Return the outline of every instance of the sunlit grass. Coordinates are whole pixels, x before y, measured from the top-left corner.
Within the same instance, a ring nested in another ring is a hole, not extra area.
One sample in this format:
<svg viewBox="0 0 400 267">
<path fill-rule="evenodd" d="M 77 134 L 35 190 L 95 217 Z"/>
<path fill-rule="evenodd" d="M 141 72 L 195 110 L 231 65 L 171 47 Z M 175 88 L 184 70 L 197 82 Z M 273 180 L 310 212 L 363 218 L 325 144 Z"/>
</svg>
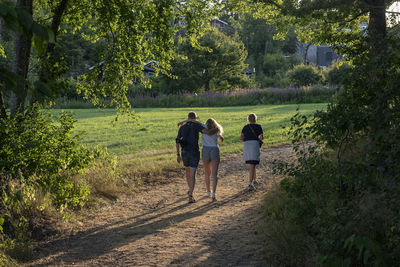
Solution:
<svg viewBox="0 0 400 267">
<path fill-rule="evenodd" d="M 247 115 L 252 112 L 257 113 L 258 121 L 264 129 L 265 141 L 265 146 L 288 142 L 286 132 L 281 126 L 288 126 L 290 119 L 296 112 L 297 105 L 261 105 L 257 106 L 199 108 L 139 108 L 134 111 L 140 118 L 136 123 L 126 117 L 120 119 L 117 123 L 113 123 L 117 111 L 110 109 L 75 109 L 70 111 L 74 112 L 77 120 L 76 130 L 84 133 L 82 143 L 91 147 L 96 145 L 107 148 L 109 152 L 115 153 L 119 158 L 120 164 L 124 165 L 124 169 L 131 168 L 130 175 L 144 175 L 153 176 L 158 174 L 164 169 L 177 167 L 175 145 L 175 139 L 178 131 L 177 122 L 186 119 L 188 111 L 195 111 L 202 122 L 211 117 L 215 119 L 223 126 L 225 141 L 220 144 L 221 155 L 225 155 L 240 152 L 242 148 L 242 143 L 239 139 L 242 128 L 247 122 Z M 326 104 L 301 104 L 300 113 L 309 114 L 316 110 L 325 108 Z"/>
</svg>

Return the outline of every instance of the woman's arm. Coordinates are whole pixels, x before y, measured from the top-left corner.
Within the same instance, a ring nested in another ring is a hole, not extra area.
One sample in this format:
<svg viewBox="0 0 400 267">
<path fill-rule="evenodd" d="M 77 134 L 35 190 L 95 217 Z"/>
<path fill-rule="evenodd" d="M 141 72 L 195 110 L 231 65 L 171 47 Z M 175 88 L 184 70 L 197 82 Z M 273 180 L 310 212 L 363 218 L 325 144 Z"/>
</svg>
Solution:
<svg viewBox="0 0 400 267">
<path fill-rule="evenodd" d="M 264 138 L 264 137 L 263 133 L 259 135 L 258 138 L 259 140 L 263 140 Z"/>
<path fill-rule="evenodd" d="M 224 141 L 224 137 L 222 135 L 218 134 L 217 136 L 222 143 Z"/>
<path fill-rule="evenodd" d="M 240 138 L 241 141 L 244 141 L 244 135 L 245 134 L 241 133 Z"/>
</svg>

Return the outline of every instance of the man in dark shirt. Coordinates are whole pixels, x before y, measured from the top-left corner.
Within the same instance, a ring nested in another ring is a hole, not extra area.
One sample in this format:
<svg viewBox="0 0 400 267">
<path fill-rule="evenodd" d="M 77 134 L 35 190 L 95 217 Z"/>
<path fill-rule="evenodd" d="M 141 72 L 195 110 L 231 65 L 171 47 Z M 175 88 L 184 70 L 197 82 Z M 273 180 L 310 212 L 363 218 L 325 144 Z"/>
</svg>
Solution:
<svg viewBox="0 0 400 267">
<path fill-rule="evenodd" d="M 198 144 L 200 132 L 204 134 L 212 135 L 216 133 L 218 129 L 207 130 L 202 124 L 189 121 L 185 124 L 180 127 L 178 133 L 176 140 L 177 157 L 177 161 L 179 164 L 182 160 L 186 170 L 186 178 L 189 189 L 188 194 L 190 204 L 196 201 L 193 197 L 193 193 L 195 184 L 195 176 L 198 165 L 200 158 L 199 144 Z M 195 112 L 189 112 L 188 116 L 188 120 L 197 120 L 197 116 Z M 180 146 L 182 146 L 182 151 L 180 154 Z"/>
</svg>

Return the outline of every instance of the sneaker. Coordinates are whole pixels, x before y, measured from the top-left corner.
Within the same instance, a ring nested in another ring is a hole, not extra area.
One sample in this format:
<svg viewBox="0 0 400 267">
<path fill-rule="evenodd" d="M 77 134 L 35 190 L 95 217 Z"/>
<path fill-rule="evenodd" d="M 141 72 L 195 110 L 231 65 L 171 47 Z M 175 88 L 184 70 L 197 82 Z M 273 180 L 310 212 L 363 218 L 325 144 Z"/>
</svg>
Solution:
<svg viewBox="0 0 400 267">
<path fill-rule="evenodd" d="M 206 193 L 207 197 L 210 197 L 211 196 L 211 192 L 207 191 Z"/>
<path fill-rule="evenodd" d="M 249 184 L 248 187 L 248 191 L 251 191 L 256 190 L 255 186 L 253 184 Z"/>
<path fill-rule="evenodd" d="M 215 196 L 211 198 L 213 199 L 210 201 L 214 202 L 217 201 L 216 197 Z"/>
<path fill-rule="evenodd" d="M 189 203 L 194 203 L 197 201 L 192 197 L 194 196 L 189 196 Z"/>
</svg>

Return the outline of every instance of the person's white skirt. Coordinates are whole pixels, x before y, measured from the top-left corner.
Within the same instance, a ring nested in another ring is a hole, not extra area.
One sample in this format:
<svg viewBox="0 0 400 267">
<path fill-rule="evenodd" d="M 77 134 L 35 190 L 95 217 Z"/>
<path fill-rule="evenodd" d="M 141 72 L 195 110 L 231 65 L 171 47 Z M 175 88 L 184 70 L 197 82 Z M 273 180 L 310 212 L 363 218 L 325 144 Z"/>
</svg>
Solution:
<svg viewBox="0 0 400 267">
<path fill-rule="evenodd" d="M 246 163 L 253 164 L 259 164 L 260 158 L 260 151 L 259 142 L 256 140 L 247 140 L 249 141 L 244 141 L 243 146 L 243 158 Z"/>
</svg>

